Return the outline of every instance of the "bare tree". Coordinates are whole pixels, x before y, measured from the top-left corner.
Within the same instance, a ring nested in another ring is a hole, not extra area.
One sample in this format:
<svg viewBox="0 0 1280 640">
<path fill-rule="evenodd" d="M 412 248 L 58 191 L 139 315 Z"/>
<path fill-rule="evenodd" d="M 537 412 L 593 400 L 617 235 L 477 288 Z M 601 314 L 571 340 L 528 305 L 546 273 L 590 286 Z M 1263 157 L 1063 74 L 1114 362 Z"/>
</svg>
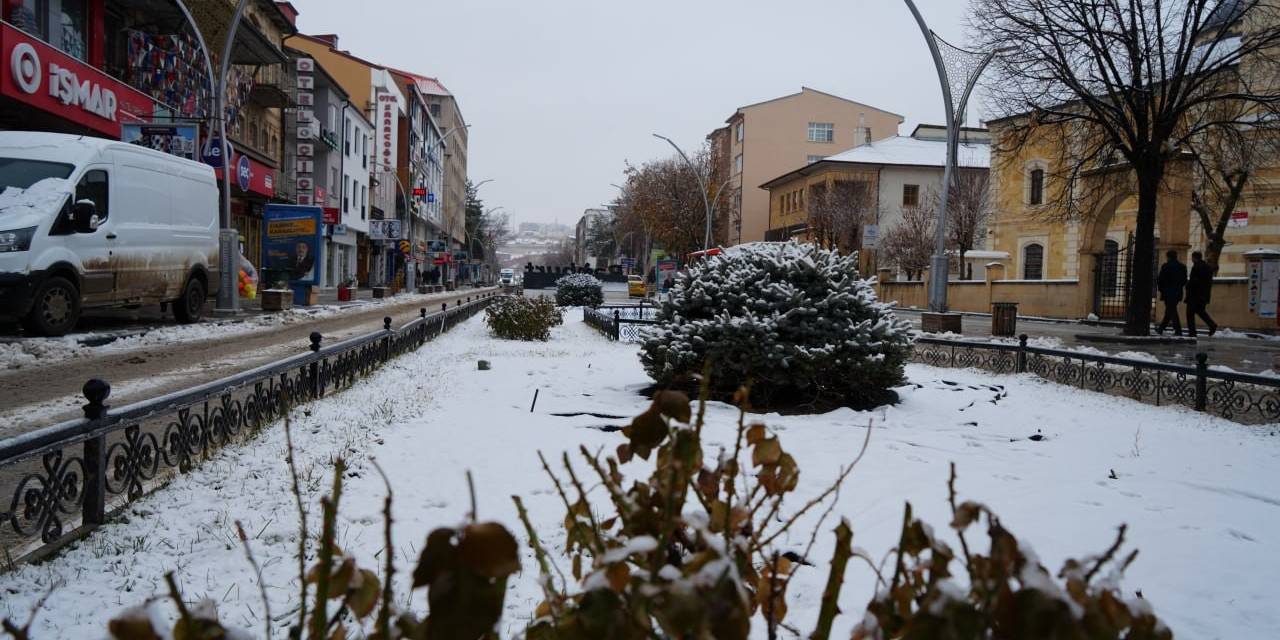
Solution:
<svg viewBox="0 0 1280 640">
<path fill-rule="evenodd" d="M 988 97 L 998 116 L 1023 116 L 1023 125 L 1013 134 L 997 140 L 997 150 L 1010 150 L 1057 140 L 1058 155 L 1051 170 L 1058 179 L 1055 190 L 1046 190 L 1060 216 L 1089 215 L 1098 206 L 1089 196 L 1107 192 L 1096 183 L 1103 179 L 1133 190 L 1137 196 L 1134 264 L 1153 264 L 1157 202 L 1168 171 L 1200 137 L 1246 125 L 1273 122 L 1280 99 L 1275 52 L 1280 49 L 1280 12 L 1271 0 L 974 0 L 971 21 L 979 50 L 1004 49 L 989 73 Z M 1146 336 L 1150 330 L 1153 273 L 1147 269 L 1134 270 L 1126 305 L 1125 334 Z"/>
<path fill-rule="evenodd" d="M 880 250 L 885 260 L 894 265 L 906 274 L 909 281 L 919 279 L 923 272 L 929 267 L 934 249 L 934 232 L 936 216 L 936 203 L 938 199 L 934 196 L 922 199 L 920 206 L 902 208 L 902 219 L 886 233 L 880 244 Z"/>
<path fill-rule="evenodd" d="M 875 219 L 875 196 L 869 183 L 858 181 L 835 181 L 829 189 L 825 184 L 811 188 L 808 202 L 810 230 L 819 246 L 837 249 L 843 253 L 849 253 L 861 248 L 862 227 Z"/>
<path fill-rule="evenodd" d="M 975 248 L 986 232 L 990 206 L 990 183 L 988 170 L 960 169 L 953 176 L 949 201 L 947 225 L 948 245 L 958 253 L 962 279 L 972 279 L 972 268 L 967 266 L 965 259 L 966 254 Z"/>
<path fill-rule="evenodd" d="M 1191 206 L 1197 217 L 1206 240 L 1204 254 L 1214 273 L 1218 272 L 1221 254 L 1226 245 L 1226 233 L 1233 214 L 1252 186 L 1257 191 L 1256 177 L 1259 171 L 1280 154 L 1280 130 L 1274 127 L 1246 125 L 1235 128 L 1224 127 L 1192 140 L 1196 163 Z"/>
<path fill-rule="evenodd" d="M 705 237 L 706 211 L 700 185 L 692 169 L 678 156 L 646 163 L 639 167 L 627 165 L 625 188 L 619 200 L 619 212 L 625 218 L 620 225 L 628 230 L 643 229 L 652 242 L 675 255 L 685 255 L 702 249 Z M 691 158 L 696 167 L 700 167 L 704 175 L 710 175 L 712 159 L 709 151 L 704 149 Z M 713 238 L 725 238 L 724 223 L 729 216 L 720 208 L 713 226 Z M 719 185 L 709 185 L 708 189 L 718 189 Z M 726 200 L 723 193 L 720 202 Z M 714 192 L 706 197 L 715 197 Z"/>
</svg>

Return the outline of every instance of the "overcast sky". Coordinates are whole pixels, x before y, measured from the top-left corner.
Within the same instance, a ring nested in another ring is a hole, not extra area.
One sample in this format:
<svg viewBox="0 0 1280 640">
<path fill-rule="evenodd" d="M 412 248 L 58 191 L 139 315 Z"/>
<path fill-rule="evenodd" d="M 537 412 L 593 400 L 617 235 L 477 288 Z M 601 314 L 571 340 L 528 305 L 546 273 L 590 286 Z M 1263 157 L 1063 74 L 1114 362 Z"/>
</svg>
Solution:
<svg viewBox="0 0 1280 640">
<path fill-rule="evenodd" d="M 468 176 L 474 181 L 493 178 L 479 193 L 488 206 L 503 206 L 516 221 L 576 222 L 583 210 L 609 202 L 617 193 L 610 183 L 621 183 L 624 162 L 638 163 L 668 154 L 670 148 L 650 134 L 661 132 L 691 150 L 740 106 L 796 92 L 804 85 L 905 115 L 907 121 L 899 133 L 907 134 L 919 121 L 943 122 L 937 78 L 918 28 L 902 0 L 633 0 L 629 2 L 594 0 L 292 0 L 301 13 L 298 27 L 305 33 L 339 33 L 341 48 L 373 61 L 439 78 L 456 96 L 470 128 Z M 916 0 L 931 27 L 952 42 L 963 43 L 965 0 Z"/>
</svg>

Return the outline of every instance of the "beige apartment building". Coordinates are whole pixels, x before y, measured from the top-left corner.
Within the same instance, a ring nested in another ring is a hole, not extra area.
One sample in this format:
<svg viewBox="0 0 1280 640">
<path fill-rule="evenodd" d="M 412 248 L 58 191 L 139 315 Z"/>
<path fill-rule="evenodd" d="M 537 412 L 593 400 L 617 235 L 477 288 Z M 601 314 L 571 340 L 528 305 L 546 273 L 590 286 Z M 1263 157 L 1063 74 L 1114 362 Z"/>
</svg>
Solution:
<svg viewBox="0 0 1280 640">
<path fill-rule="evenodd" d="M 813 163 L 852 147 L 897 135 L 904 116 L 803 86 L 800 92 L 738 108 L 726 121 L 726 125 L 712 132 L 708 137 L 716 166 L 717 186 L 725 179 L 733 180 L 725 191 L 732 194 L 728 199 L 732 204 L 727 236 L 716 241 L 727 245 L 778 238 L 769 237 L 770 195 L 758 186 L 806 163 Z"/>
</svg>

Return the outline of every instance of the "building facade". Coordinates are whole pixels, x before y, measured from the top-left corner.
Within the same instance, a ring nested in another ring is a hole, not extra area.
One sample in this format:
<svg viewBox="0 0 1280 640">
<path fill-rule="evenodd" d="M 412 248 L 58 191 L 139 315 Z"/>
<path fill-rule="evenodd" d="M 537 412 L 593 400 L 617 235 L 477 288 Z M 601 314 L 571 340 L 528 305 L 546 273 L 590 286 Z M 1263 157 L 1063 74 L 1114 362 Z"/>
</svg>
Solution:
<svg viewBox="0 0 1280 640">
<path fill-rule="evenodd" d="M 729 181 L 730 205 L 737 212 L 725 238 L 716 238 L 726 244 L 766 240 L 769 227 L 769 193 L 756 186 L 805 164 L 816 161 L 858 144 L 894 136 L 904 119 L 900 115 L 809 88 L 804 86 L 801 92 L 738 108 L 726 121 L 726 125 L 712 132 L 708 137 L 716 164 L 714 173 Z"/>
<path fill-rule="evenodd" d="M 908 136 L 894 136 L 856 146 L 846 151 L 802 165 L 759 186 L 769 194 L 768 238 L 837 244 L 843 249 L 861 251 L 862 268 L 869 273 L 889 268 L 895 276 L 903 275 L 896 265 L 880 260 L 877 248 L 863 246 L 866 226 L 875 226 L 870 238 L 882 238 L 900 223 L 907 209 L 926 205 L 942 191 L 946 152 L 946 128 L 934 125 L 920 125 Z M 962 132 L 957 165 L 964 171 L 988 172 L 990 165 L 990 135 L 986 129 L 966 128 Z M 838 207 L 841 211 L 829 213 L 845 220 L 839 231 L 854 232 L 851 238 L 831 238 L 824 228 L 822 206 Z M 971 258 L 982 261 L 965 269 L 964 275 L 981 279 L 992 255 L 976 252 Z M 985 245 L 985 228 L 979 235 L 979 242 Z M 840 194 L 838 199 L 823 199 L 828 194 Z M 980 251 L 986 247 L 979 245 L 974 248 Z"/>
</svg>

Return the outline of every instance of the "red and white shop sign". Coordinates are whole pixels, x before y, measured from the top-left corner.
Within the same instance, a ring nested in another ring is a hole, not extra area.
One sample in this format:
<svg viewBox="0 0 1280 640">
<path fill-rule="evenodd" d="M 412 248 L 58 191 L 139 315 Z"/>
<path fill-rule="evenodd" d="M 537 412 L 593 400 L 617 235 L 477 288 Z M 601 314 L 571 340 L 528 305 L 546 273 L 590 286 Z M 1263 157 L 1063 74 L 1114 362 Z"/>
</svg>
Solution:
<svg viewBox="0 0 1280 640">
<path fill-rule="evenodd" d="M 150 122 L 156 104 L 150 97 L 73 58 L 6 23 L 0 24 L 0 94 L 31 105 L 62 118 L 118 139 L 121 134 L 121 122 Z"/>
<path fill-rule="evenodd" d="M 273 198 L 276 194 L 274 186 L 274 169 L 267 166 L 249 157 L 244 156 L 238 152 L 233 152 L 231 166 L 237 168 L 237 173 L 232 173 L 232 182 L 235 183 L 242 178 L 238 173 L 242 156 L 246 161 L 248 172 L 246 177 L 248 188 L 243 190 Z M 221 181 L 222 170 L 215 167 L 215 174 Z"/>
</svg>

